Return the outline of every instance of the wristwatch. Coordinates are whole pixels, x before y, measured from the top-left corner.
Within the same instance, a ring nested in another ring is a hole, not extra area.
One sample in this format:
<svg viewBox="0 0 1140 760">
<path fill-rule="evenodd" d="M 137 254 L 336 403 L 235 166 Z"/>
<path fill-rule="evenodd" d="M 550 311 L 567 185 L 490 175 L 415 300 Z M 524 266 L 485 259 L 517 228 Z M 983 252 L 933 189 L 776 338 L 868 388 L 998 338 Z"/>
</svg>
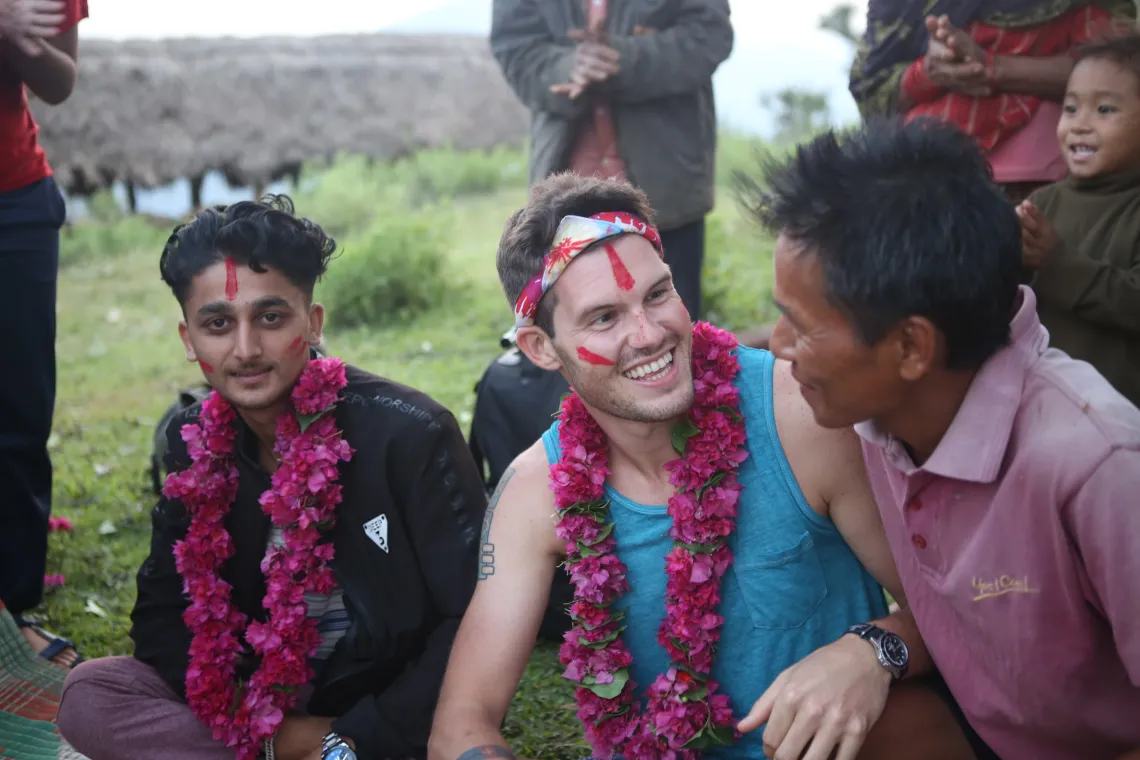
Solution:
<svg viewBox="0 0 1140 760">
<path fill-rule="evenodd" d="M 355 752 L 345 740 L 338 733 L 331 732 L 324 737 L 321 756 L 321 760 L 357 760 L 357 756 Z"/>
<path fill-rule="evenodd" d="M 884 630 L 874 624 L 856 624 L 847 629 L 846 634 L 854 634 L 867 641 L 873 646 L 880 664 L 892 674 L 895 681 L 900 680 L 906 675 L 909 664 L 909 650 L 902 638 L 895 634 Z"/>
</svg>

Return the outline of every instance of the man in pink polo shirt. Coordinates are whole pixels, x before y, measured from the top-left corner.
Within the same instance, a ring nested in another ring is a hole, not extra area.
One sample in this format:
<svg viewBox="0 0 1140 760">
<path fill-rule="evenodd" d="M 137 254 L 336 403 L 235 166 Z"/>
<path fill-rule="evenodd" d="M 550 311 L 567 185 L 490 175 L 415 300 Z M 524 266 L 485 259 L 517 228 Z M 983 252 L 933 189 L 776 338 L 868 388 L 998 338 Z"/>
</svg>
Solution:
<svg viewBox="0 0 1140 760">
<path fill-rule="evenodd" d="M 1050 348 L 1030 290 L 1017 286 L 1021 246 L 1017 217 L 987 174 L 985 159 L 969 138 L 948 124 L 876 122 L 844 138 L 829 133 L 799 148 L 793 161 L 768 167 L 765 193 L 754 195 L 758 217 L 777 233 L 774 296 L 783 314 L 771 340 L 774 353 L 788 360 L 817 421 L 828 428 L 855 425 L 917 632 L 899 630 L 909 647 L 913 676 L 933 662 L 980 740 L 975 753 L 1013 760 L 1118 760 L 1140 758 L 1140 412 L 1089 365 Z M 825 716 L 837 696 L 806 680 L 795 690 L 799 703 Z"/>
</svg>

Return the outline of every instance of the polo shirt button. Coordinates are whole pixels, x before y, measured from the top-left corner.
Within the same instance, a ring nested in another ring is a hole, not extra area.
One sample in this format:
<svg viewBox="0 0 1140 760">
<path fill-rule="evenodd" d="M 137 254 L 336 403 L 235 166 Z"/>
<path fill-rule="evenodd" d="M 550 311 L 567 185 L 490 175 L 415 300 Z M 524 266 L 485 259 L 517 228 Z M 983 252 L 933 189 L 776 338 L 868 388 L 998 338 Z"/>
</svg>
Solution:
<svg viewBox="0 0 1140 760">
<path fill-rule="evenodd" d="M 921 550 L 926 548 L 927 543 L 923 536 L 915 533 L 912 537 L 912 542 L 914 546 Z"/>
<path fill-rule="evenodd" d="M 915 497 L 909 502 L 908 507 L 911 511 L 919 511 L 922 507 L 921 501 Z"/>
</svg>

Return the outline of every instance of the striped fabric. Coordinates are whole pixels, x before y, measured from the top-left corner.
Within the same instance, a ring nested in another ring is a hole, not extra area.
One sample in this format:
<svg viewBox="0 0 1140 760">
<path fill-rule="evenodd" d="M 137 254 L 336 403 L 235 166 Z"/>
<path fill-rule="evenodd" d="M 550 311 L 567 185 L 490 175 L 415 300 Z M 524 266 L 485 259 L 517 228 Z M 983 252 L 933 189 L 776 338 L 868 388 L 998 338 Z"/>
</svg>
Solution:
<svg viewBox="0 0 1140 760">
<path fill-rule="evenodd" d="M 338 587 L 328 595 L 306 592 L 305 597 L 309 618 L 318 619 L 318 630 L 321 636 L 321 645 L 312 658 L 314 666 L 324 662 L 332 653 L 337 643 L 345 634 L 349 627 L 350 622 L 343 600 L 343 590 Z M 280 546 L 283 542 L 280 528 L 272 526 L 269 541 L 270 546 Z"/>
<path fill-rule="evenodd" d="M 917 104 L 906 115 L 907 120 L 927 116 L 955 123 L 978 141 L 983 149 L 989 151 L 1027 124 L 1041 103 L 1040 97 L 1002 92 L 986 98 L 972 97 L 936 88 L 915 87 L 908 82 L 907 92 Z M 1097 39 L 1113 30 L 1114 18 L 1107 10 L 1095 5 L 1084 5 L 1048 22 L 1020 29 L 1004 29 L 978 21 L 971 22 L 964 31 L 984 50 L 995 56 L 1021 56 L 1044 57 L 1060 55 L 1083 43 Z M 910 66 L 921 70 L 924 59 L 920 58 Z"/>
<path fill-rule="evenodd" d="M 0 760 L 86 760 L 60 738 L 54 723 L 66 670 L 38 657 L 24 638 L 12 617 L 0 602 Z"/>
</svg>

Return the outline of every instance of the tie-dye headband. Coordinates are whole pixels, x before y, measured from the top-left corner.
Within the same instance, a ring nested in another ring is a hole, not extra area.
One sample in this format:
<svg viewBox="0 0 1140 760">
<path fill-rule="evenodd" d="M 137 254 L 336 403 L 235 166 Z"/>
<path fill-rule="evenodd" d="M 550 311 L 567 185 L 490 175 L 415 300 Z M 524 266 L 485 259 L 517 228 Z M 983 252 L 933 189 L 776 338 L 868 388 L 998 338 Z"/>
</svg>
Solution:
<svg viewBox="0 0 1140 760">
<path fill-rule="evenodd" d="M 589 217 L 567 216 L 562 219 L 556 231 L 550 250 L 545 257 L 542 271 L 531 280 L 522 291 L 515 305 L 516 328 L 533 324 L 539 301 L 552 286 L 574 257 L 601 241 L 625 234 L 638 234 L 653 244 L 659 255 L 664 255 L 659 233 L 655 228 L 634 215 L 611 212 L 604 212 Z"/>
</svg>

